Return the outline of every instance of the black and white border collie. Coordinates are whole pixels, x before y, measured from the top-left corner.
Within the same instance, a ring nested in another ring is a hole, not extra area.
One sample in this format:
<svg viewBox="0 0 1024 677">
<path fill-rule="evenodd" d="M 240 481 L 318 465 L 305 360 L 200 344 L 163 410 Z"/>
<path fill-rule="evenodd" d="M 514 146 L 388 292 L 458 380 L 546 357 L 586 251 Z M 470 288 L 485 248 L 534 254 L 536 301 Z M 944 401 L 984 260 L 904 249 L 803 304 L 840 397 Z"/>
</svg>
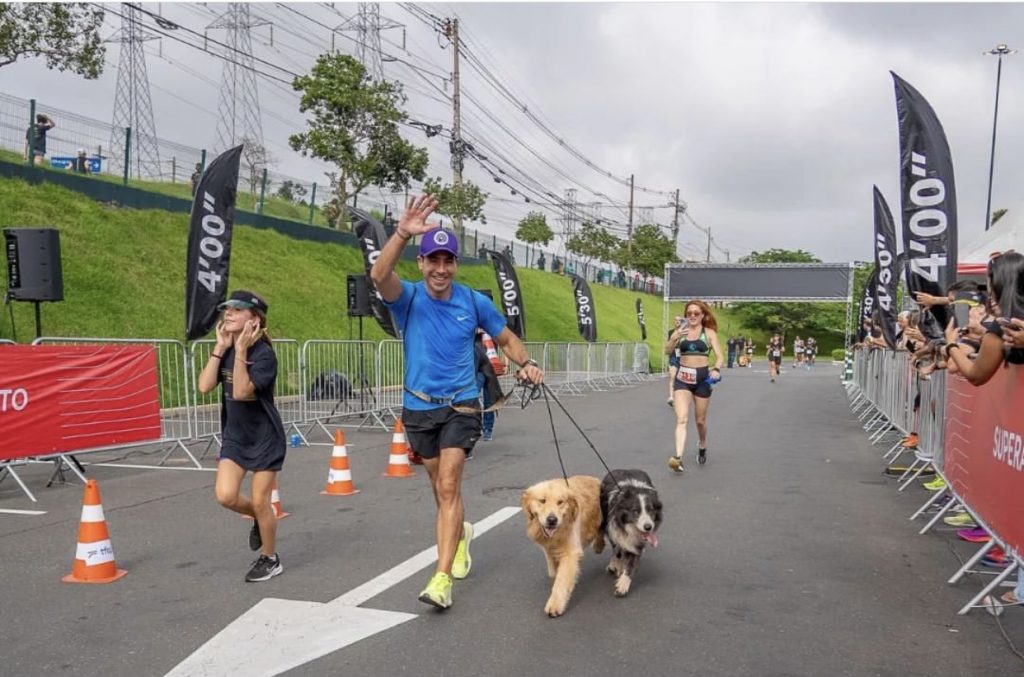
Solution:
<svg viewBox="0 0 1024 677">
<path fill-rule="evenodd" d="M 615 595 L 621 597 L 628 594 L 635 571 L 645 547 L 658 545 L 657 531 L 662 519 L 662 504 L 648 474 L 641 470 L 616 470 L 609 471 L 601 483 L 602 530 L 612 546 L 613 554 L 606 571 L 616 576 Z"/>
</svg>

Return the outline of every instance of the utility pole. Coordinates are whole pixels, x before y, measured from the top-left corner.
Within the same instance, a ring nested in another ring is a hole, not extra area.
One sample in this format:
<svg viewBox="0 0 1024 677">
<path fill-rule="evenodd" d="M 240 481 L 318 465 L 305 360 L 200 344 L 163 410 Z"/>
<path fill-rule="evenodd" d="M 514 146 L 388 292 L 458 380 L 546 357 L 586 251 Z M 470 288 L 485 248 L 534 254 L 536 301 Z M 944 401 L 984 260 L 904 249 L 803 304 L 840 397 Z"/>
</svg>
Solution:
<svg viewBox="0 0 1024 677">
<path fill-rule="evenodd" d="M 162 179 L 162 171 L 156 135 L 143 42 L 160 38 L 143 30 L 138 8 L 131 4 L 124 4 L 122 8 L 122 28 L 104 42 L 121 43 L 110 145 L 110 170 L 117 169 L 125 160 L 126 135 L 125 129 L 130 128 L 134 136 L 129 161 L 133 165 L 128 174 L 141 179 Z"/>
<path fill-rule="evenodd" d="M 710 226 L 707 230 L 707 241 L 706 260 L 707 264 L 711 262 L 711 246 L 712 242 L 711 229 Z"/>
<path fill-rule="evenodd" d="M 672 223 L 674 245 L 678 243 L 679 223 L 679 213 L 680 209 L 679 200 L 679 188 L 675 192 L 673 224 Z"/>
<path fill-rule="evenodd" d="M 461 203 L 463 178 L 462 177 L 464 148 L 461 136 L 460 106 L 459 41 L 459 19 L 446 19 L 444 23 L 444 34 L 450 41 L 453 47 L 453 69 L 452 73 L 453 91 L 452 99 L 453 105 L 453 116 L 452 139 L 450 143 L 451 161 L 453 172 L 453 188 Z M 457 231 L 462 231 L 462 216 L 458 209 L 453 222 Z"/>
<path fill-rule="evenodd" d="M 628 240 L 628 252 L 631 258 L 632 247 L 633 225 L 634 195 L 634 175 L 631 173 L 630 180 L 629 214 L 627 234 Z"/>
</svg>

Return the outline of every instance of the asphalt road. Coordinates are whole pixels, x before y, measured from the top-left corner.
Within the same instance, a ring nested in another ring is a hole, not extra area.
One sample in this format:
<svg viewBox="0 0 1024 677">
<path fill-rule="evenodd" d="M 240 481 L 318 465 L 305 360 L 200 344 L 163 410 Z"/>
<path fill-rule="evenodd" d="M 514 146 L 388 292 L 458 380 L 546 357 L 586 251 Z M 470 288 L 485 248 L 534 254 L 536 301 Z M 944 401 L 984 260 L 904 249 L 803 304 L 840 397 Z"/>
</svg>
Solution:
<svg viewBox="0 0 1024 677">
<path fill-rule="evenodd" d="M 586 554 L 578 586 L 564 618 L 548 619 L 542 610 L 550 588 L 542 554 L 525 536 L 524 518 L 519 513 L 481 536 L 473 545 L 474 569 L 467 580 L 456 583 L 453 608 L 439 613 L 415 599 L 433 567 L 419 571 L 365 602 L 362 607 L 414 614 L 416 618 L 293 669 L 288 675 L 673 675 L 1021 675 L 1024 665 L 1009 652 L 992 617 L 980 610 L 962 618 L 955 613 L 980 585 L 981 576 L 969 576 L 955 588 L 944 582 L 972 550 L 946 530 L 922 536 L 907 518 L 924 500 L 923 488 L 898 493 L 849 408 L 836 366 L 820 365 L 811 371 L 789 369 L 775 385 L 761 369 L 728 371 L 711 401 L 709 463 L 698 468 L 692 430 L 684 476 L 668 471 L 673 422 L 663 381 L 563 400 L 612 467 L 638 467 L 650 472 L 666 508 L 659 549 L 647 552 L 628 598 L 614 598 L 605 555 Z M 42 488 L 49 473 L 42 465 L 21 470 L 41 501 L 31 505 L 10 479 L 0 485 L 0 509 L 46 509 L 45 516 L 0 515 L 1 674 L 10 675 L 163 675 L 265 597 L 326 603 L 433 545 L 433 502 L 421 468 L 412 480 L 383 479 L 391 435 L 377 432 L 348 432 L 348 447 L 357 496 L 323 497 L 330 446 L 291 450 L 279 482 L 284 508 L 292 514 L 279 525 L 279 548 L 286 573 L 262 585 L 242 582 L 252 556 L 246 546 L 248 522 L 214 504 L 212 472 L 90 468 L 90 476 L 98 479 L 118 565 L 130 573 L 111 585 L 71 585 L 60 582 L 73 560 L 82 493 L 80 484 Z M 543 401 L 501 413 L 493 442 L 479 444 L 463 481 L 468 518 L 477 521 L 517 502 L 524 486 L 560 475 Z M 555 411 L 559 439 L 568 473 L 602 475 L 604 469 L 567 420 Z M 1011 637 L 1024 638 L 1024 610 L 1010 609 L 1000 619 Z"/>
</svg>

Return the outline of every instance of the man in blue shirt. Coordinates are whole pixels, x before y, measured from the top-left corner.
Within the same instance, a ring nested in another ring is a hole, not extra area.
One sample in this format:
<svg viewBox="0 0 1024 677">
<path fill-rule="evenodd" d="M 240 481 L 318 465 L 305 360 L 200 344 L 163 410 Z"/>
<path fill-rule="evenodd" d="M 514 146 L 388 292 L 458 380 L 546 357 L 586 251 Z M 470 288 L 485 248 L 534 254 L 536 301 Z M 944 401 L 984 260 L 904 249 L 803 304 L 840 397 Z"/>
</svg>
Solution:
<svg viewBox="0 0 1024 677">
<path fill-rule="evenodd" d="M 386 305 L 390 308 L 402 333 L 405 365 L 402 419 L 411 447 L 423 457 L 433 489 L 438 510 L 436 524 L 438 559 L 436 571 L 418 599 L 441 609 L 451 607 L 452 578 L 464 579 L 470 570 L 469 544 L 472 538 L 472 525 L 464 520 L 461 481 L 465 461 L 481 434 L 480 413 L 463 413 L 454 408 L 475 407 L 479 394 L 475 366 L 474 338 L 477 326 L 487 331 L 513 362 L 520 366 L 517 376 L 532 383 L 541 383 L 543 374 L 491 301 L 478 292 L 453 281 L 458 269 L 458 241 L 454 232 L 428 225 L 426 220 L 438 205 L 433 196 L 424 195 L 410 199 L 393 236 L 386 242 L 369 274 Z M 401 280 L 394 271 L 403 249 L 411 238 L 422 235 L 417 262 L 424 279 L 415 283 Z"/>
</svg>

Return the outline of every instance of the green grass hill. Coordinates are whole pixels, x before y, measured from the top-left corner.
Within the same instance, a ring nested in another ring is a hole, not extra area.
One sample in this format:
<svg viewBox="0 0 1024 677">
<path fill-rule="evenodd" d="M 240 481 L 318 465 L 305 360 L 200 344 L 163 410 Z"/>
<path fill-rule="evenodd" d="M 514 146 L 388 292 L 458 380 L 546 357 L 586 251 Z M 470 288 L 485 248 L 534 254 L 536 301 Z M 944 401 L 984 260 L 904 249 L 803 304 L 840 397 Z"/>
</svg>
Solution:
<svg viewBox="0 0 1024 677">
<path fill-rule="evenodd" d="M 151 210 L 140 211 L 97 203 L 77 193 L 49 184 L 31 185 L 20 180 L 0 179 L 0 227 L 53 227 L 60 230 L 65 298 L 63 302 L 42 304 L 42 334 L 49 336 L 183 339 L 185 257 L 188 232 L 188 215 Z M 354 339 L 355 323 L 346 316 L 346 275 L 362 271 L 362 253 L 355 247 L 298 240 L 274 231 L 235 225 L 229 287 L 258 289 L 268 299 L 271 336 L 299 339 Z M 579 341 L 570 281 L 547 272 L 519 268 L 526 312 L 528 341 Z M 635 298 L 643 298 L 652 357 L 661 353 L 663 307 L 660 297 L 592 284 L 600 341 L 638 341 Z M 33 304 L 12 302 L 0 318 L 0 338 L 13 339 L 12 314 L 18 342 L 29 343 L 35 334 Z M 475 288 L 490 288 L 497 296 L 495 276 L 490 265 L 464 265 L 459 269 L 458 280 Z M 721 333 L 744 331 L 725 308 L 718 311 Z M 387 337 L 370 317 L 364 320 L 364 339 L 376 341 Z M 401 262 L 398 274 L 409 279 L 420 278 L 415 262 Z"/>
</svg>

